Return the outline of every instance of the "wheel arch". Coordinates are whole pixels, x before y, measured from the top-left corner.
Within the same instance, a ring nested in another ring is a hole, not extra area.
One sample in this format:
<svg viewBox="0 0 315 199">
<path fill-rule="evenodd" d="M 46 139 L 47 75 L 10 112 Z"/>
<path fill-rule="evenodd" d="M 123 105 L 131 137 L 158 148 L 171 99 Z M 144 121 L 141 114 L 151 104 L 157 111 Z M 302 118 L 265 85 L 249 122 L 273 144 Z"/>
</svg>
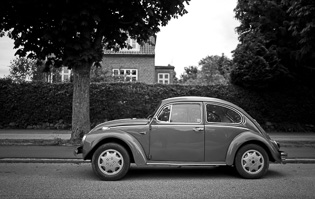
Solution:
<svg viewBox="0 0 315 199">
<path fill-rule="evenodd" d="M 146 164 L 147 161 L 144 150 L 142 148 L 141 144 L 133 137 L 127 134 L 123 133 L 112 132 L 114 133 L 109 133 L 102 137 L 98 139 L 98 141 L 93 143 L 90 150 L 84 158 L 86 160 L 91 160 L 96 150 L 102 145 L 108 143 L 115 143 L 119 144 L 124 147 L 127 151 L 130 158 L 130 163 L 135 163 L 138 165 L 142 165 Z"/>
<path fill-rule="evenodd" d="M 236 137 L 231 143 L 228 149 L 226 157 L 226 164 L 229 165 L 234 165 L 235 157 L 237 153 L 240 149 L 242 147 L 249 144 L 255 144 L 263 148 L 266 152 L 270 161 L 272 162 L 276 161 L 276 159 L 272 152 L 272 148 L 268 142 L 265 139 L 258 135 L 254 134 L 250 132 L 244 132 Z"/>
<path fill-rule="evenodd" d="M 134 158 L 132 152 L 130 148 L 123 140 L 116 138 L 105 138 L 101 140 L 100 140 L 92 149 L 87 155 L 85 158 L 86 159 L 91 160 L 93 155 L 98 148 L 102 145 L 108 143 L 116 143 L 124 147 L 127 151 L 130 158 L 130 162 L 133 163 L 134 163 Z"/>
</svg>

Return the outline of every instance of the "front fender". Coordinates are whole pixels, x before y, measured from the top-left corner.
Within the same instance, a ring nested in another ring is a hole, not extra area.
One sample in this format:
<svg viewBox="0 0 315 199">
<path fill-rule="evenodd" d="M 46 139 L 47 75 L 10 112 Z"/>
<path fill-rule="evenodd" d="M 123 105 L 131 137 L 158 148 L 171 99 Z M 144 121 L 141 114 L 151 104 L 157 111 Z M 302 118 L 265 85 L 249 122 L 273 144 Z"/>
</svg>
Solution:
<svg viewBox="0 0 315 199">
<path fill-rule="evenodd" d="M 238 150 L 243 144 L 253 142 L 261 144 L 264 148 L 268 150 L 267 153 L 267 154 L 271 155 L 274 160 L 278 161 L 279 159 L 279 151 L 268 141 L 265 138 L 258 134 L 253 133 L 249 131 L 245 132 L 244 132 L 235 137 L 233 140 L 230 144 L 226 155 L 226 164 L 229 165 L 233 165 L 236 154 Z"/>
<path fill-rule="evenodd" d="M 134 160 L 137 165 L 145 165 L 147 161 L 147 159 L 144 151 L 139 141 L 129 134 L 123 131 L 119 130 L 112 129 L 110 130 L 99 130 L 91 134 L 87 134 L 87 136 L 83 144 L 83 159 L 88 159 L 88 157 L 92 157 L 92 154 L 96 149 L 98 147 L 102 144 L 107 142 L 107 139 L 110 143 L 110 140 L 115 139 L 125 143 L 129 148 L 133 156 Z"/>
</svg>

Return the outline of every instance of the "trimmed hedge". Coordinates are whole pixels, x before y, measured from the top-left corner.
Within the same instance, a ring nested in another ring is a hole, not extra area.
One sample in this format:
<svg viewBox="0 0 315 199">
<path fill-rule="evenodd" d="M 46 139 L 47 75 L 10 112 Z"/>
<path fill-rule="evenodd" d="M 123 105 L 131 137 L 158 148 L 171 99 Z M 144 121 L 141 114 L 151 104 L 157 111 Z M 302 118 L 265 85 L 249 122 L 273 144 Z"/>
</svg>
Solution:
<svg viewBox="0 0 315 199">
<path fill-rule="evenodd" d="M 315 91 L 304 87 L 298 87 L 283 90 L 261 91 L 260 92 L 247 90 L 231 85 L 198 86 L 176 85 L 162 85 L 158 84 L 150 85 L 139 83 L 99 83 L 95 84 L 91 84 L 90 95 L 90 114 L 92 127 L 99 123 L 104 121 L 122 118 L 146 117 L 157 105 L 161 99 L 178 96 L 204 96 L 220 98 L 231 102 L 241 107 L 246 111 L 268 130 L 289 131 L 315 131 Z M 10 80 L 4 79 L 0 79 L 0 128 L 56 128 L 71 129 L 72 101 L 72 83 L 55 84 L 32 82 L 15 83 Z"/>
</svg>

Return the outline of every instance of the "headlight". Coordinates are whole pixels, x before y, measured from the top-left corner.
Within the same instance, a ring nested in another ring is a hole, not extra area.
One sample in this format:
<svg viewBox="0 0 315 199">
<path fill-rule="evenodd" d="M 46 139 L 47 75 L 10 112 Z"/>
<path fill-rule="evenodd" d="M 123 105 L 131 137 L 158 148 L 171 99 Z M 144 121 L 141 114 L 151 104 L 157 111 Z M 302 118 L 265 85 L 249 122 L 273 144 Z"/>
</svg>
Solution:
<svg viewBox="0 0 315 199">
<path fill-rule="evenodd" d="M 274 145 L 278 147 L 278 149 L 280 149 L 280 145 L 277 141 L 273 140 L 270 141 L 272 141 Z"/>
</svg>

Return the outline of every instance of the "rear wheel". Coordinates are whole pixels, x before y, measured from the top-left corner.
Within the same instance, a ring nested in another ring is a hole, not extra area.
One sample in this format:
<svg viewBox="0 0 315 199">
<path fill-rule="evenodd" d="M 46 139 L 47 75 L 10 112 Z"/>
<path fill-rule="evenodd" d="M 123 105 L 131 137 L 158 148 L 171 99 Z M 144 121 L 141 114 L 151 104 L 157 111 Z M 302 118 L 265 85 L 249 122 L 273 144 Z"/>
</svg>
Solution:
<svg viewBox="0 0 315 199">
<path fill-rule="evenodd" d="M 103 180 L 110 181 L 118 180 L 124 177 L 128 171 L 130 166 L 130 158 L 128 154 L 128 153 L 124 147 L 118 144 L 114 143 L 108 143 L 101 146 L 97 149 L 93 155 L 92 160 L 92 167 L 94 172 L 99 178 Z"/>
<path fill-rule="evenodd" d="M 260 178 L 265 175 L 269 167 L 269 160 L 268 156 L 266 152 L 263 148 L 258 145 L 254 144 L 249 144 L 240 148 L 236 155 L 235 160 L 235 164 L 234 162 L 237 171 L 241 177 L 251 179 L 255 179 Z"/>
</svg>

